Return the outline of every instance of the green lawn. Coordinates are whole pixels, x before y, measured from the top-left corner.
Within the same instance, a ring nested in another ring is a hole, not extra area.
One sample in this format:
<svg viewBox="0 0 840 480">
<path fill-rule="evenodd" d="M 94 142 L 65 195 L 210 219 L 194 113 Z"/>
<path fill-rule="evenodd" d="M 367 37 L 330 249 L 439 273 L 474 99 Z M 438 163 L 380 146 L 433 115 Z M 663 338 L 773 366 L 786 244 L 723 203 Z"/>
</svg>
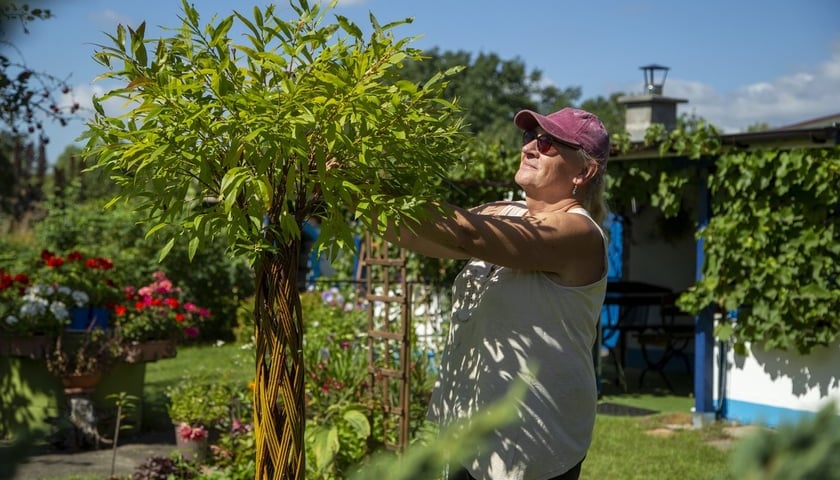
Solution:
<svg viewBox="0 0 840 480">
<path fill-rule="evenodd" d="M 707 443 L 707 441 L 722 437 L 720 426 L 712 426 L 701 429 L 675 429 L 674 425 L 685 425 L 690 422 L 690 415 L 682 413 L 670 413 L 641 417 L 620 417 L 599 415 L 596 421 L 593 443 L 584 465 L 581 479 L 603 479 L 612 478 L 625 480 L 640 479 L 718 479 L 727 478 L 727 453 Z"/>
</svg>

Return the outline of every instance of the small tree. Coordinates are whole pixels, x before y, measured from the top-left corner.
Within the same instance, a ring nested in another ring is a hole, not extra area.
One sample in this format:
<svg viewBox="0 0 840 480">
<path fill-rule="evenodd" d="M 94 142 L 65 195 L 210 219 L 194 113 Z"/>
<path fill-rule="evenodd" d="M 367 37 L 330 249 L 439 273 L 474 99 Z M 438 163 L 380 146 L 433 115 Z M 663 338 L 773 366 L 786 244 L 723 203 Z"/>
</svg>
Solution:
<svg viewBox="0 0 840 480">
<path fill-rule="evenodd" d="M 97 156 L 96 167 L 106 169 L 123 190 L 117 198 L 140 198 L 150 234 L 166 234 L 170 239 L 161 254 L 165 255 L 180 239 L 186 242 L 191 256 L 215 235 L 225 235 L 233 254 L 246 254 L 256 270 L 255 328 L 257 356 L 255 402 L 258 478 L 301 478 L 304 472 L 302 326 L 296 278 L 301 224 L 311 216 L 320 215 L 325 247 L 353 248 L 348 211 L 368 225 L 374 216 L 399 221 L 419 216 L 420 208 L 433 198 L 458 141 L 460 128 L 453 104 L 441 99 L 447 74 L 437 74 L 422 85 L 400 79 L 399 70 L 405 60 L 420 58 L 420 51 L 408 47 L 409 39 L 394 39 L 391 30 L 410 19 L 381 26 L 371 14 L 372 33 L 366 39 L 358 26 L 336 14 L 336 24 L 323 25 L 327 10 L 302 0 L 291 5 L 298 18 L 283 21 L 272 6 L 254 9 L 252 19 L 237 12 L 202 28 L 197 11 L 184 0 L 182 25 L 167 38 L 147 40 L 143 23 L 135 29 L 120 26 L 94 58 L 110 70 L 101 76 L 125 83 L 93 102 L 96 113 L 88 131 L 87 153 Z M 101 104 L 105 99 L 122 99 L 128 110 L 118 116 L 107 116 Z M 234 26 L 244 29 L 245 43 L 235 44 L 229 35 Z"/>
</svg>

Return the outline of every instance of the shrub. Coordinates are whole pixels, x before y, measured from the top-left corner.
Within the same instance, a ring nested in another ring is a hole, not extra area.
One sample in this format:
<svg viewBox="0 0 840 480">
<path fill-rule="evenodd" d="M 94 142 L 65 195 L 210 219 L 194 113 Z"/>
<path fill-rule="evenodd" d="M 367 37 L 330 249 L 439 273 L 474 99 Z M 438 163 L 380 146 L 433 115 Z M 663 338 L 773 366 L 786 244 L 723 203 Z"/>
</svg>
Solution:
<svg viewBox="0 0 840 480">
<path fill-rule="evenodd" d="M 173 422 L 177 424 L 184 423 L 191 427 L 215 428 L 222 424 L 230 416 L 230 406 L 233 396 L 230 385 L 213 378 L 185 376 L 174 386 L 169 388 L 166 393 L 169 401 L 168 406 L 168 413 Z"/>
<path fill-rule="evenodd" d="M 142 464 L 136 467 L 131 480 L 183 480 L 195 478 L 195 473 L 190 467 L 182 461 L 171 458 L 158 456 L 148 458 Z"/>
</svg>

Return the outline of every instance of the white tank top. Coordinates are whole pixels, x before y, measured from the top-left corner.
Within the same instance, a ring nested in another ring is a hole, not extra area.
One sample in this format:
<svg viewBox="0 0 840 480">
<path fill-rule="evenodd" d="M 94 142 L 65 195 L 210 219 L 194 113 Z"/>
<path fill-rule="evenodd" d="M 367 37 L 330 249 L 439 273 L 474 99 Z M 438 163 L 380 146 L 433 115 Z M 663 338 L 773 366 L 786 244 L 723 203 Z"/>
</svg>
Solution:
<svg viewBox="0 0 840 480">
<path fill-rule="evenodd" d="M 473 258 L 459 274 L 453 286 L 453 304 L 450 329 L 428 415 L 445 426 L 461 418 L 466 418 L 504 396 L 515 378 L 526 378 L 529 389 L 517 408 L 519 421 L 494 433 L 485 446 L 466 466 L 473 477 L 481 479 L 541 480 L 565 473 L 583 459 L 591 443 L 597 402 L 597 391 L 592 352 L 607 284 L 606 273 L 594 284 L 577 287 L 561 286 L 544 273 L 497 266 Z M 527 211 L 522 204 L 502 210 L 501 215 L 521 215 Z M 590 217 L 583 208 L 569 211 Z M 528 372 L 527 364 L 536 365 L 536 372 Z M 604 243 L 606 271 L 606 240 L 599 226 Z"/>
</svg>

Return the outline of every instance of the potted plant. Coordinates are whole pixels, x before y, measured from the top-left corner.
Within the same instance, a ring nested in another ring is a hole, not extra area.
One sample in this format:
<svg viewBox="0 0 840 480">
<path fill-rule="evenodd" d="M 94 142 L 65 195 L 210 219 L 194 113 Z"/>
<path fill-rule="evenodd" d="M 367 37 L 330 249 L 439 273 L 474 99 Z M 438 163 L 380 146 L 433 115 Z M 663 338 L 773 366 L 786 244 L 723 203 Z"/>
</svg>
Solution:
<svg viewBox="0 0 840 480">
<path fill-rule="evenodd" d="M 65 393 L 71 394 L 92 392 L 101 378 L 102 374 L 110 368 L 122 355 L 121 344 L 111 331 L 91 328 L 82 333 L 72 332 L 63 332 L 56 338 L 54 346 L 46 355 L 47 371 L 60 378 L 65 388 Z"/>
<path fill-rule="evenodd" d="M 87 305 L 88 297 L 86 293 L 63 286 L 40 283 L 29 284 L 28 278 L 18 276 L 18 281 L 8 285 L 3 291 L 3 320 L 0 326 L 0 334 L 3 338 L 3 351 L 14 356 L 22 356 L 35 359 L 44 357 L 45 350 L 70 322 L 71 309 L 78 306 Z"/>
<path fill-rule="evenodd" d="M 65 288 L 84 296 L 84 301 L 78 301 L 69 311 L 70 321 L 67 328 L 81 332 L 92 325 L 97 328 L 103 329 L 108 328 L 109 310 L 119 298 L 119 291 L 113 277 L 114 264 L 109 259 L 101 257 L 85 257 L 80 251 L 71 251 L 64 258 L 48 250 L 43 250 L 41 254 L 41 268 L 38 273 L 39 282 L 57 289 Z"/>
<path fill-rule="evenodd" d="M 175 428 L 176 444 L 180 453 L 188 460 L 196 459 L 201 460 L 205 458 L 208 452 L 209 438 L 212 433 L 227 420 L 230 415 L 230 406 L 233 395 L 228 385 L 215 379 L 189 376 L 183 378 L 174 386 L 167 389 L 166 394 L 168 398 L 168 412 Z"/>
<path fill-rule="evenodd" d="M 198 338 L 200 331 L 200 323 L 212 315 L 207 309 L 183 300 L 181 289 L 174 286 L 163 271 L 155 271 L 152 282 L 138 289 L 131 286 L 124 287 L 125 301 L 114 307 L 115 325 L 125 345 L 126 361 L 132 362 L 141 361 L 149 361 L 175 356 L 176 342 Z"/>
<path fill-rule="evenodd" d="M 51 340 L 46 334 L 54 330 L 54 326 L 45 329 L 40 323 L 41 318 L 21 318 L 21 308 L 24 303 L 24 297 L 30 285 L 29 275 L 19 273 L 15 275 L 0 268 L 0 355 L 16 356 L 42 359 Z"/>
</svg>

